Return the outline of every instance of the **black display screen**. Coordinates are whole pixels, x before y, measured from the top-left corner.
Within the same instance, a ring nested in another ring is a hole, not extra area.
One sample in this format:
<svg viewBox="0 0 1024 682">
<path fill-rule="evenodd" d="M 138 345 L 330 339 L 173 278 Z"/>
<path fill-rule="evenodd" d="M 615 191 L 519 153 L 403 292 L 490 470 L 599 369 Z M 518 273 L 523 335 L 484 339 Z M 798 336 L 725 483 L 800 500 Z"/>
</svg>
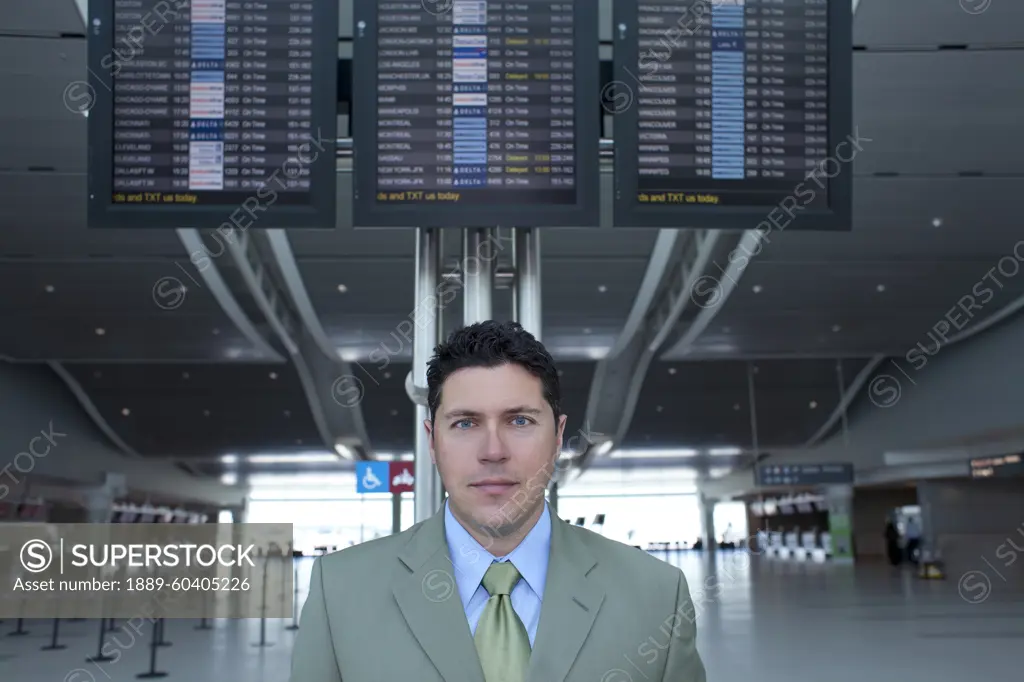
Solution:
<svg viewBox="0 0 1024 682">
<path fill-rule="evenodd" d="M 1024 458 L 1018 454 L 999 456 L 970 459 L 971 478 L 1012 477 L 1019 477 L 1024 476 Z"/>
<path fill-rule="evenodd" d="M 616 43 L 617 79 L 604 104 L 616 118 L 617 224 L 640 226 L 674 226 L 754 228 L 773 209 L 780 208 L 803 229 L 848 228 L 851 163 L 857 149 L 850 140 L 850 5 L 829 0 L 662 0 L 616 3 L 621 39 Z M 695 225 L 679 224 L 682 217 L 694 217 Z"/>
<path fill-rule="evenodd" d="M 252 227 L 331 227 L 335 226 L 337 7 L 310 0 L 109 0 L 90 3 L 90 85 L 96 104 L 90 112 L 90 226 L 107 227 L 218 227 L 238 206 L 249 213 Z"/>
<path fill-rule="evenodd" d="M 407 2 L 357 2 L 354 113 L 355 121 L 356 225 L 512 226 L 598 224 L 592 187 L 596 187 L 599 138 L 596 83 L 598 74 L 596 16 L 592 3 L 577 1 L 414 0 Z"/>
</svg>

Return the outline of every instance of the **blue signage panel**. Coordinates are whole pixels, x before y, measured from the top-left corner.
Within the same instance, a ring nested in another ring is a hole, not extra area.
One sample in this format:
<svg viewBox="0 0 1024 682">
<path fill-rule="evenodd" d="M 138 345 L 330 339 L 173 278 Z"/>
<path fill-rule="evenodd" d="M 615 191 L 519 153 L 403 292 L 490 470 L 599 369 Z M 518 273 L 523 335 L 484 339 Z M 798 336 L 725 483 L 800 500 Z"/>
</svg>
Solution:
<svg viewBox="0 0 1024 682">
<path fill-rule="evenodd" d="M 390 462 L 384 461 L 360 461 L 356 463 L 357 487 L 357 493 L 390 493 Z"/>
</svg>

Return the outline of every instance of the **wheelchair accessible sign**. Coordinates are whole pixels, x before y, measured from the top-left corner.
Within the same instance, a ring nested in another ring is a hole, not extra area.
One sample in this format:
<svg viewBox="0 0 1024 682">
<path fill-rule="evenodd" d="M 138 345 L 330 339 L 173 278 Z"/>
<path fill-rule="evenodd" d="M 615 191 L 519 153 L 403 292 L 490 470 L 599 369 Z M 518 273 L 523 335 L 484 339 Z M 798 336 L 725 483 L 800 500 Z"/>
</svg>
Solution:
<svg viewBox="0 0 1024 682">
<path fill-rule="evenodd" d="M 414 488 L 413 462 L 401 461 L 395 462 L 361 461 L 356 463 L 357 487 L 357 493 L 393 493 L 412 492 Z"/>
</svg>

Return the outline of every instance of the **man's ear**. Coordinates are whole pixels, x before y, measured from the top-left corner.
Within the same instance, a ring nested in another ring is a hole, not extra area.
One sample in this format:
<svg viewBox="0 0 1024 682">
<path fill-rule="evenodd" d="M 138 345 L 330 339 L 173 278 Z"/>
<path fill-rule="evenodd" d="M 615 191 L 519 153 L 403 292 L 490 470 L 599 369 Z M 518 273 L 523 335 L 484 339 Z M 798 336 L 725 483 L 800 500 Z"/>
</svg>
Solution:
<svg viewBox="0 0 1024 682">
<path fill-rule="evenodd" d="M 433 429 L 433 425 L 430 419 L 425 419 L 423 425 L 427 438 L 432 463 L 436 464 L 436 458 L 434 448 Z"/>
<path fill-rule="evenodd" d="M 561 414 L 558 420 L 557 425 L 555 457 L 556 459 L 561 453 L 565 426 L 567 421 L 567 415 Z"/>
</svg>

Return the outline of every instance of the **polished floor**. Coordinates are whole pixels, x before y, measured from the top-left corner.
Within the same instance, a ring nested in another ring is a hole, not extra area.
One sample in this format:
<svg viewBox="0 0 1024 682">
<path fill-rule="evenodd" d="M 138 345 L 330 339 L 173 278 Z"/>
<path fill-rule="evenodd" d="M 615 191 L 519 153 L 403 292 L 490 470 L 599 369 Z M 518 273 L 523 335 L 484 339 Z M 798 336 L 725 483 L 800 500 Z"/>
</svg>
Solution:
<svg viewBox="0 0 1024 682">
<path fill-rule="evenodd" d="M 840 566 L 753 558 L 742 552 L 720 552 L 713 563 L 691 552 L 661 555 L 686 572 L 698 615 L 699 645 L 710 682 L 789 682 L 795 679 L 826 679 L 830 682 L 940 682 L 976 679 L 1019 679 L 1024 641 L 1024 587 L 993 580 L 987 592 L 977 589 L 977 581 L 962 583 L 955 574 L 942 581 L 921 581 L 908 572 L 882 565 Z M 186 682 L 287 682 L 294 631 L 287 630 L 288 620 L 266 621 L 266 647 L 253 646 L 260 641 L 260 621 L 221 621 L 211 630 L 196 630 L 197 621 L 167 621 L 164 639 L 172 645 L 157 649 L 156 669 Z M 53 621 L 26 621 L 27 636 L 7 636 L 17 625 L 10 620 L 0 623 L 0 678 L 5 682 L 127 682 L 150 670 L 149 630 L 145 639 L 119 633 L 122 655 L 116 663 L 86 663 L 98 648 L 98 621 L 61 622 L 59 637 L 63 650 L 41 651 L 50 643 Z M 303 562 L 303 583 L 310 563 Z"/>
</svg>

